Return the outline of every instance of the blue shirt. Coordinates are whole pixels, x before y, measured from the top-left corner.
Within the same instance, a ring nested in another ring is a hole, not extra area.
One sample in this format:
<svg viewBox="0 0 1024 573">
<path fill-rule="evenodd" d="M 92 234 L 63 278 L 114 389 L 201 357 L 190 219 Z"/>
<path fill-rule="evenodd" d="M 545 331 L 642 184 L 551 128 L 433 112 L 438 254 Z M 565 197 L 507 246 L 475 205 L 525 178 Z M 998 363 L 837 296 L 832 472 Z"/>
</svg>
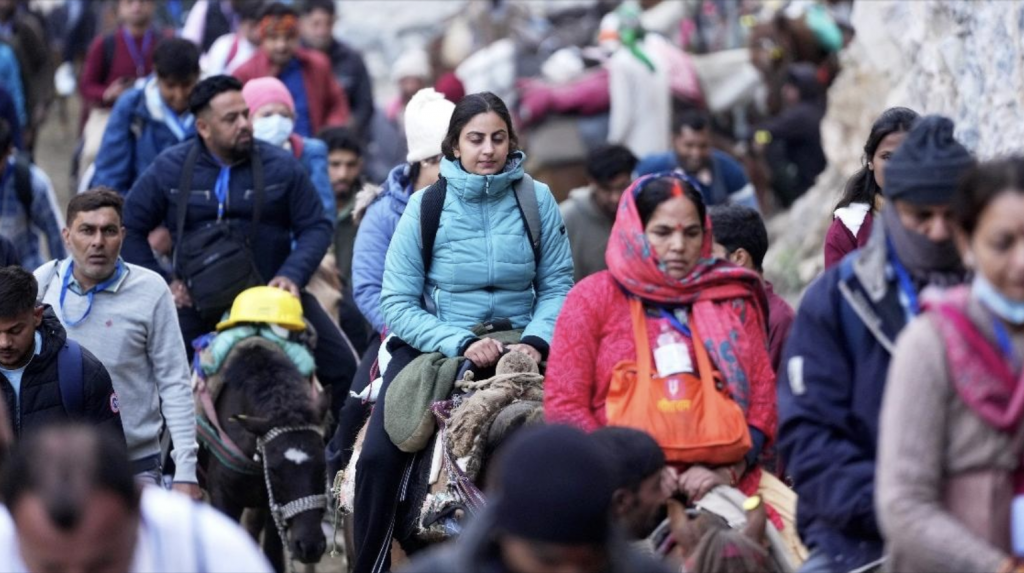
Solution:
<svg viewBox="0 0 1024 573">
<path fill-rule="evenodd" d="M 293 98 L 295 106 L 295 124 L 293 132 L 304 137 L 313 137 L 312 128 L 309 112 L 309 105 L 302 72 L 298 59 L 293 58 L 280 74 L 279 79 L 285 84 Z"/>
<path fill-rule="evenodd" d="M 0 368 L 0 372 L 9 382 L 13 389 L 15 397 L 15 409 L 17 418 L 16 423 L 20 423 L 20 393 L 22 377 L 24 372 L 31 360 L 20 368 L 15 370 L 11 370 Z M 40 355 L 42 348 L 42 338 L 40 333 L 37 329 L 34 334 L 35 345 L 34 356 Z"/>
</svg>

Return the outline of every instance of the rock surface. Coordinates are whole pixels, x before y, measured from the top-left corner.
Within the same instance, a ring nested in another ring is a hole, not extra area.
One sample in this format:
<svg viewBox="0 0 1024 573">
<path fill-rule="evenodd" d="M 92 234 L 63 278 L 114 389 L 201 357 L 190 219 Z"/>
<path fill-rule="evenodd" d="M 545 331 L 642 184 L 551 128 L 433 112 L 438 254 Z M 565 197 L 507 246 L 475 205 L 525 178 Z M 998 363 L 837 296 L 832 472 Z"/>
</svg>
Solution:
<svg viewBox="0 0 1024 573">
<path fill-rule="evenodd" d="M 841 55 L 843 70 L 829 90 L 829 109 L 821 128 L 823 144 L 830 164 L 812 189 L 788 211 L 768 222 L 772 245 L 765 262 L 766 272 L 778 291 L 794 303 L 808 283 L 823 270 L 823 241 L 833 210 L 847 178 L 859 168 L 863 146 L 872 122 L 886 108 L 898 105 L 909 107 L 923 114 L 943 114 L 955 120 L 957 138 L 981 159 L 1021 152 L 1024 142 L 1024 45 L 1024 3 L 995 0 L 931 0 L 908 2 L 900 0 L 861 0 L 855 3 L 852 18 L 858 36 Z"/>
</svg>

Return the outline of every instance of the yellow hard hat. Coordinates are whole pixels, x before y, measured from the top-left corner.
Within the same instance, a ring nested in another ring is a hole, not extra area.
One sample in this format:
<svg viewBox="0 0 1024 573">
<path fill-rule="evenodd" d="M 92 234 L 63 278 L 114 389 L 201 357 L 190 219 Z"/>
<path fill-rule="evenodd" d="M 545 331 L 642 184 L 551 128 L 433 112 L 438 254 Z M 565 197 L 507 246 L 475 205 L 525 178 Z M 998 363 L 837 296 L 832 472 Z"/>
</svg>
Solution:
<svg viewBox="0 0 1024 573">
<path fill-rule="evenodd" d="M 306 327 L 303 318 L 302 306 L 300 300 L 287 291 L 278 288 L 265 286 L 256 286 L 248 289 L 239 294 L 234 300 L 228 319 L 217 324 L 216 329 L 220 331 L 245 323 L 259 323 L 274 324 L 293 331 L 303 331 Z"/>
</svg>

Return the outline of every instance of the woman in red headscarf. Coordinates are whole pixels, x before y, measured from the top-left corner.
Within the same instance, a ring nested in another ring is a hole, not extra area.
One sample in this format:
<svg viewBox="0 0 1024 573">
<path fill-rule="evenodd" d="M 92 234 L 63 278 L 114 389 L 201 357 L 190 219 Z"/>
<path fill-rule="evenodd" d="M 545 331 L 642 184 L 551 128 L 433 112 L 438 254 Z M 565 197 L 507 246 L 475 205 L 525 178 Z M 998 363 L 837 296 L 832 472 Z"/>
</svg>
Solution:
<svg viewBox="0 0 1024 573">
<path fill-rule="evenodd" d="M 606 425 L 632 426 L 650 433 L 662 446 L 670 462 L 680 471 L 679 488 L 695 501 L 719 484 L 735 485 L 749 495 L 757 491 L 761 473 L 756 463 L 766 445 L 772 441 L 777 423 L 774 374 L 768 357 L 765 295 L 759 275 L 711 256 L 712 234 L 703 199 L 685 175 L 674 173 L 648 176 L 637 180 L 623 195 L 606 253 L 608 270 L 582 280 L 569 293 L 555 328 L 545 384 L 545 415 L 548 422 L 569 424 L 591 431 Z"/>
</svg>

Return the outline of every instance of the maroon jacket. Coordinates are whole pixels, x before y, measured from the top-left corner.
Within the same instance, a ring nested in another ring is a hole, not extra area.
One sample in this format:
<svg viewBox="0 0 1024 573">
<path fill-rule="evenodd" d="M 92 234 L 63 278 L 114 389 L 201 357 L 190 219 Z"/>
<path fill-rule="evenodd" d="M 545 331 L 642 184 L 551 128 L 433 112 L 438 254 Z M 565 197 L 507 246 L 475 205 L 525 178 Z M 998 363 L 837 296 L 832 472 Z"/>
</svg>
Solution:
<svg viewBox="0 0 1024 573">
<path fill-rule="evenodd" d="M 871 234 L 873 219 L 873 214 L 869 211 L 855 237 L 842 221 L 838 218 L 834 219 L 826 235 L 824 251 L 826 269 L 836 265 L 849 253 L 862 247 L 866 244 Z"/>
<path fill-rule="evenodd" d="M 301 48 L 295 54 L 301 65 L 308 104 L 311 127 L 314 134 L 324 127 L 346 125 L 349 120 L 350 112 L 347 97 L 334 77 L 330 61 L 321 53 Z M 272 66 L 268 56 L 263 50 L 257 50 L 250 60 L 236 69 L 233 73 L 243 84 L 253 79 L 270 76 Z"/>
<path fill-rule="evenodd" d="M 767 297 L 769 310 L 768 324 L 769 332 L 769 356 L 773 370 L 778 373 L 782 358 L 784 347 L 795 318 L 795 313 L 792 307 L 781 297 L 775 293 L 770 282 L 764 280 L 764 285 Z"/>
<path fill-rule="evenodd" d="M 104 44 L 106 36 L 102 35 L 95 38 L 89 48 L 84 64 L 80 81 L 80 89 L 81 95 L 88 108 L 113 106 L 113 101 L 105 105 L 102 100 L 104 91 L 116 80 L 123 78 L 137 79 L 153 72 L 153 53 L 158 42 L 173 32 L 163 32 L 154 30 L 153 40 L 143 55 L 145 63 L 144 73 L 140 76 L 128 48 L 121 27 L 112 32 L 114 39 L 114 49 L 108 68 L 104 71 Z M 135 40 L 141 43 L 141 38 Z"/>
</svg>

